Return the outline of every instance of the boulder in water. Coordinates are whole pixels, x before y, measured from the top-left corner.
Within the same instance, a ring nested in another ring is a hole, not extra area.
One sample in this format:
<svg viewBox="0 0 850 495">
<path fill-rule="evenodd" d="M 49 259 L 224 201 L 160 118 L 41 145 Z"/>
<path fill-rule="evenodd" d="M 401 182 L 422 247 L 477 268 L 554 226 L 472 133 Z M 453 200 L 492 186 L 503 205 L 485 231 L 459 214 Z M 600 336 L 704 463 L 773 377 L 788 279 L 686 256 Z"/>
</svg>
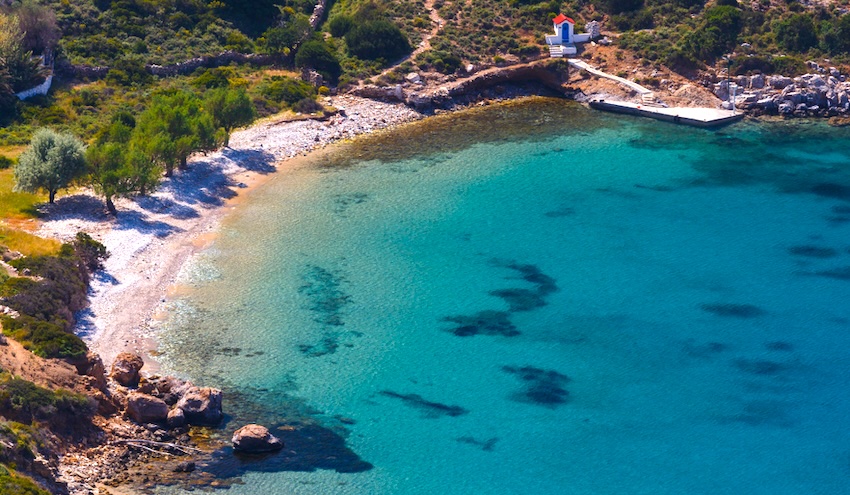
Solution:
<svg viewBox="0 0 850 495">
<path fill-rule="evenodd" d="M 284 445 L 282 441 L 270 433 L 266 427 L 255 424 L 249 424 L 240 428 L 234 432 L 232 439 L 234 450 L 249 453 L 258 453 L 276 451 L 282 449 Z"/>
<path fill-rule="evenodd" d="M 186 391 L 177 403 L 176 407 L 182 410 L 185 415 L 186 423 L 194 425 L 215 425 L 219 423 L 223 417 L 222 408 L 222 393 L 220 390 L 207 387 L 193 387 Z"/>
</svg>

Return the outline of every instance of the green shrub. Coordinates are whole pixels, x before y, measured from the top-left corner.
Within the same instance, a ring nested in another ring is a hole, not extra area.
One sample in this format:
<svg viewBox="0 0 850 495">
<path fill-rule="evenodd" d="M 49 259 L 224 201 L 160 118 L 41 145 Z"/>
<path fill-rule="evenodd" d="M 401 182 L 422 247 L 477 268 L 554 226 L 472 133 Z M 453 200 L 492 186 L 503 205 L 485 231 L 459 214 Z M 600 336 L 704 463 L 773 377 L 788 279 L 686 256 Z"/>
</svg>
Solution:
<svg viewBox="0 0 850 495">
<path fill-rule="evenodd" d="M 15 160 L 14 160 L 3 155 L 0 155 L 0 169 L 7 169 L 11 167 L 16 163 Z"/>
<path fill-rule="evenodd" d="M 333 37 L 340 38 L 344 36 L 350 31 L 354 24 L 352 18 L 346 15 L 337 15 L 328 21 L 328 28 Z"/>
<path fill-rule="evenodd" d="M 806 71 L 806 67 L 804 62 L 801 58 L 787 56 L 785 57 L 775 57 L 771 60 L 775 73 L 791 77 L 798 75 Z"/>
<path fill-rule="evenodd" d="M 342 70 L 339 62 L 334 54 L 323 40 L 313 40 L 303 44 L 298 51 L 295 58 L 295 63 L 297 67 L 308 67 L 313 69 L 320 73 L 325 78 L 334 83 L 338 80 Z"/>
<path fill-rule="evenodd" d="M 4 495 L 50 495 L 48 491 L 42 489 L 31 479 L 16 473 L 12 470 L 4 465 L 0 464 L 0 492 Z"/>
<path fill-rule="evenodd" d="M 411 51 L 410 44 L 406 37 L 397 26 L 386 20 L 372 20 L 356 26 L 346 34 L 345 39 L 349 52 L 358 58 L 370 60 L 382 59 L 386 61 L 393 61 Z"/>
<path fill-rule="evenodd" d="M 226 87 L 230 86 L 229 78 L 234 76 L 233 68 L 225 67 L 220 67 L 211 69 L 204 68 L 198 69 L 194 74 L 196 78 L 192 81 L 192 85 L 198 88 L 209 89 Z"/>
<path fill-rule="evenodd" d="M 260 94 L 271 101 L 277 102 L 281 102 L 292 105 L 305 98 L 309 98 L 313 96 L 313 89 L 311 85 L 303 81 L 289 77 L 273 76 L 269 80 L 262 83 L 259 88 Z"/>
<path fill-rule="evenodd" d="M 88 397 L 62 389 L 54 391 L 41 387 L 31 382 L 14 376 L 3 371 L 0 375 L 0 408 L 5 416 L 11 417 L 18 421 L 29 423 L 35 420 L 47 420 L 62 419 L 72 416 L 91 416 L 94 411 L 92 403 Z"/>
<path fill-rule="evenodd" d="M 147 70 L 142 59 L 133 57 L 127 57 L 116 60 L 106 75 L 106 82 L 111 85 L 128 87 L 131 86 L 142 86 L 148 84 L 152 81 L 153 77 Z"/>
<path fill-rule="evenodd" d="M 774 29 L 776 40 L 780 47 L 786 50 L 799 53 L 805 52 L 817 45 L 818 41 L 815 26 L 812 17 L 808 14 L 795 14 L 777 23 Z"/>
<path fill-rule="evenodd" d="M 103 244 L 95 240 L 89 235 L 83 232 L 78 232 L 74 240 L 70 243 L 62 246 L 67 250 L 64 246 L 69 246 L 70 252 L 64 253 L 69 256 L 74 254 L 90 273 L 103 268 L 103 263 L 110 255 Z"/>
<path fill-rule="evenodd" d="M 87 349 L 86 344 L 76 335 L 67 332 L 59 325 L 49 322 L 43 321 L 27 315 L 22 315 L 17 318 L 3 316 L 1 320 L 4 334 L 21 343 L 26 349 L 43 358 L 76 359 L 85 356 Z"/>
<path fill-rule="evenodd" d="M 313 98 L 304 98 L 292 105 L 292 109 L 297 112 L 308 114 L 321 111 L 324 107 Z"/>
</svg>

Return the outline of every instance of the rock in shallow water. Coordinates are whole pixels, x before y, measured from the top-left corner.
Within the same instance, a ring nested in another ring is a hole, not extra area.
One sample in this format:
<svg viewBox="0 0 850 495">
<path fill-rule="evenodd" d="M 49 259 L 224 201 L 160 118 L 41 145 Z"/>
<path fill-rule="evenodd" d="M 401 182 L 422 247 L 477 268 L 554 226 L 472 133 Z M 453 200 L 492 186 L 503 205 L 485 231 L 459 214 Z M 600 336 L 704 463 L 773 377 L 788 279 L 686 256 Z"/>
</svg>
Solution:
<svg viewBox="0 0 850 495">
<path fill-rule="evenodd" d="M 206 387 L 203 388 L 193 387 L 186 392 L 179 401 L 176 407 L 182 410 L 185 416 L 186 423 L 194 425 L 215 425 L 219 423 L 223 417 L 222 408 L 222 393 L 220 390 Z"/>
<path fill-rule="evenodd" d="M 276 451 L 282 449 L 284 446 L 282 441 L 270 433 L 266 427 L 255 424 L 249 424 L 240 428 L 234 432 L 232 439 L 234 450 L 242 452 L 253 453 L 258 453 Z"/>
</svg>

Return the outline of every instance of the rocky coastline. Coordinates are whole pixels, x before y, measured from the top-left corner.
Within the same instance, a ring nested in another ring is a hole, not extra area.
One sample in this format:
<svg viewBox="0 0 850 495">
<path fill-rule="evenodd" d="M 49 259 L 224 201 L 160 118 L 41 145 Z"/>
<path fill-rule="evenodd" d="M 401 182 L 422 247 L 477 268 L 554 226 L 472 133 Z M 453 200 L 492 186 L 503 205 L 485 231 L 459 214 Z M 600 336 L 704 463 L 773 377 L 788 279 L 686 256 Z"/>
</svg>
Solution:
<svg viewBox="0 0 850 495">
<path fill-rule="evenodd" d="M 766 114 L 787 117 L 840 117 L 850 115 L 850 80 L 835 67 L 823 67 L 811 61 L 807 64 L 810 72 L 793 78 L 780 75 L 766 75 L 760 74 L 730 78 L 724 78 L 722 74 L 713 76 L 709 82 L 715 95 L 722 100 L 724 108 L 731 109 L 730 95 L 734 95 L 735 107 L 756 115 Z"/>
</svg>

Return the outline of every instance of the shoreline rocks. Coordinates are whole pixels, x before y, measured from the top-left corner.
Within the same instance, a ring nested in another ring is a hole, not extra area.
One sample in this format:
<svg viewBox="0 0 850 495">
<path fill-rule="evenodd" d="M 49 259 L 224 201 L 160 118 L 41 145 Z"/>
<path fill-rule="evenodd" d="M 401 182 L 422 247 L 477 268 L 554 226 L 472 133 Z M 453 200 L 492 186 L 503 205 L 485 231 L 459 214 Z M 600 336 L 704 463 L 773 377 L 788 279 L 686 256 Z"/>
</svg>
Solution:
<svg viewBox="0 0 850 495">
<path fill-rule="evenodd" d="M 126 414 L 138 424 L 157 423 L 161 423 L 165 421 L 169 415 L 169 409 L 167 404 L 161 399 L 148 395 L 136 392 L 128 394 Z"/>
<path fill-rule="evenodd" d="M 217 389 L 206 387 L 202 388 L 194 387 L 187 390 L 177 403 L 175 407 L 183 411 L 186 423 L 193 425 L 210 426 L 215 426 L 223 419 L 222 404 L 222 392 Z"/>
<path fill-rule="evenodd" d="M 810 62 L 809 67 L 815 71 L 794 78 L 778 75 L 767 76 L 760 74 L 749 76 L 740 76 L 730 79 L 723 79 L 713 83 L 713 92 L 731 108 L 731 104 L 727 103 L 731 93 L 735 93 L 735 107 L 741 110 L 778 115 L 786 117 L 832 117 L 850 115 L 850 80 L 833 67 L 827 70 Z"/>
<path fill-rule="evenodd" d="M 235 431 L 232 438 L 233 447 L 235 451 L 246 453 L 258 453 L 271 452 L 281 450 L 284 446 L 282 441 L 270 433 L 266 427 L 256 424 L 248 424 Z"/>
<path fill-rule="evenodd" d="M 139 356 L 135 354 L 125 352 L 118 355 L 115 359 L 112 365 L 110 376 L 115 382 L 123 386 L 132 388 L 138 386 L 141 377 L 139 372 L 144 365 L 143 359 Z"/>
</svg>

